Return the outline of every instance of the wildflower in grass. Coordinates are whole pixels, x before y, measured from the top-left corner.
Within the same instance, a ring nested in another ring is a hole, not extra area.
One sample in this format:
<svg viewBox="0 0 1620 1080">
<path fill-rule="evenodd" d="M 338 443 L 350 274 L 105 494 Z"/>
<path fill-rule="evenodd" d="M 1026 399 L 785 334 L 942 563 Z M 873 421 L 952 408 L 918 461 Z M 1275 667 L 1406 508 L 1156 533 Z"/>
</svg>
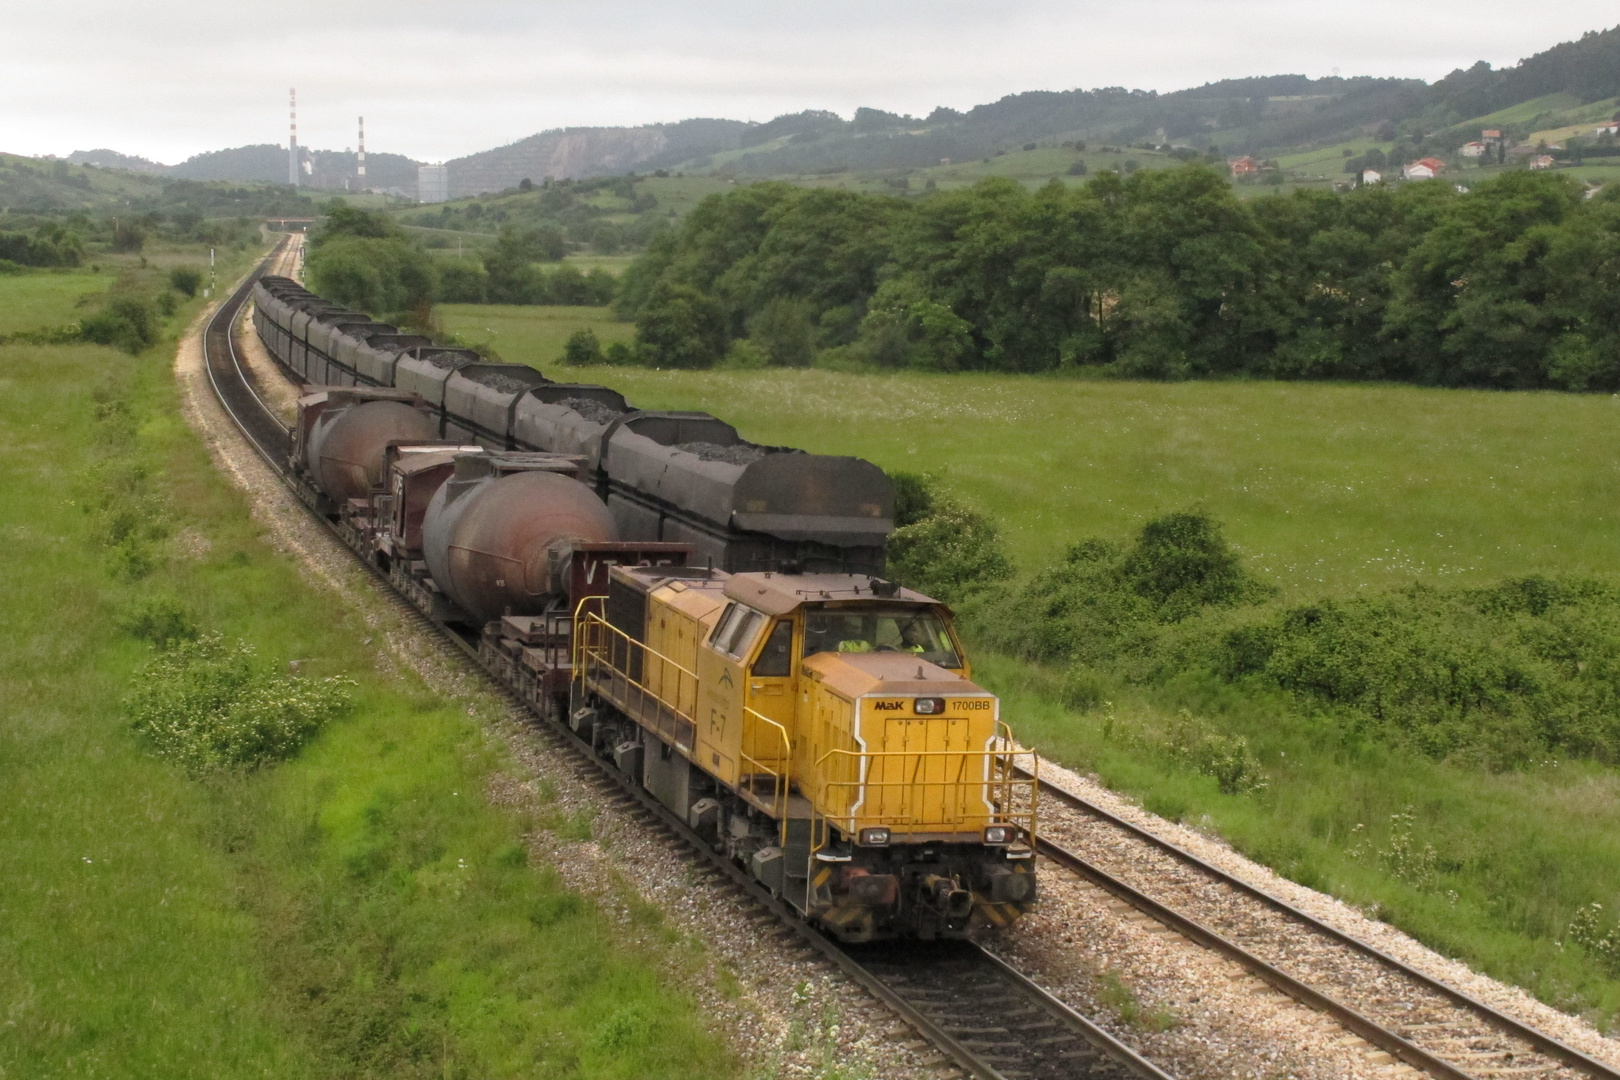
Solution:
<svg viewBox="0 0 1620 1080">
<path fill-rule="evenodd" d="M 341 677 L 310 679 L 267 672 L 255 666 L 253 648 L 242 641 L 227 647 L 219 634 L 181 642 L 154 658 L 138 672 L 136 687 L 124 704 L 133 727 L 147 738 L 157 752 L 195 775 L 219 768 L 252 769 L 290 757 L 326 723 L 348 709 L 352 681 Z"/>
</svg>

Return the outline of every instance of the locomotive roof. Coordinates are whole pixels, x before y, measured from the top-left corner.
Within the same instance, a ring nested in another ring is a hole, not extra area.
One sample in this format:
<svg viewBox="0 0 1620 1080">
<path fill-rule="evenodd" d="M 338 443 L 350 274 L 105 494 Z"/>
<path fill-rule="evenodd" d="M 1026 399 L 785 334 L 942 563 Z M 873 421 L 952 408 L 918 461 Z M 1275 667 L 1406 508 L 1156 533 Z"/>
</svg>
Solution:
<svg viewBox="0 0 1620 1080">
<path fill-rule="evenodd" d="M 746 604 L 772 616 L 786 615 L 806 603 L 837 601 L 877 601 L 933 604 L 937 602 L 922 594 L 867 575 L 853 574 L 790 574 L 771 572 L 736 573 L 726 582 L 725 593 L 727 597 Z"/>
</svg>

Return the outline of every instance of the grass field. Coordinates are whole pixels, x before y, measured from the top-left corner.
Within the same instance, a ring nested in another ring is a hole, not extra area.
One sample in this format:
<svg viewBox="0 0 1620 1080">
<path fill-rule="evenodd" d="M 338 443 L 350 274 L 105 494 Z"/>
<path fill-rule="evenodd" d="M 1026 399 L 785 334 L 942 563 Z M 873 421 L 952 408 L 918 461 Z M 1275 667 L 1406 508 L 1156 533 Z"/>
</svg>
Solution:
<svg viewBox="0 0 1620 1080">
<path fill-rule="evenodd" d="M 464 305 L 440 305 L 435 309 L 446 330 L 462 341 L 490 347 L 506 362 L 530 364 L 550 371 L 553 378 L 561 378 L 559 361 L 568 338 L 579 329 L 593 329 L 604 348 L 615 342 L 629 343 L 634 337 L 634 325 L 615 321 L 606 307 Z"/>
<path fill-rule="evenodd" d="M 493 806 L 482 796 L 492 771 L 512 768 L 478 712 L 376 664 L 371 629 L 273 547 L 179 416 L 170 340 L 135 358 L 94 346 L 0 347 L 0 535 L 7 549 L 7 592 L 0 608 L 0 753 L 7 797 L 0 801 L 0 1016 L 0 1075 L 8 1078 L 469 1077 L 545 1074 L 596 1078 L 729 1076 L 736 1069 L 676 982 L 690 970 L 684 946 L 651 922 L 628 928 L 649 946 L 625 945 L 627 929 L 566 888 L 552 869 L 527 863 L 526 832 L 580 827 Z M 292 761 L 257 773 L 195 779 L 154 757 L 130 728 L 121 702 L 153 647 L 141 639 L 142 616 L 159 605 L 197 628 L 250 642 L 270 673 L 297 659 L 305 672 L 353 678 L 353 707 Z M 13 306 L 15 278 L 0 278 L 0 311 Z"/>
<path fill-rule="evenodd" d="M 853 375 L 816 371 L 678 373 L 610 368 L 569 370 L 570 377 L 610 383 L 643 407 L 708 409 L 736 424 L 749 439 L 867 457 L 888 469 L 939 472 L 949 487 L 997 516 L 1019 565 L 1028 570 L 1056 559 L 1068 544 L 1094 535 L 1123 536 L 1153 515 L 1196 505 L 1211 511 L 1259 572 L 1298 598 L 1403 585 L 1417 578 L 1480 583 L 1527 572 L 1607 572 L 1620 565 L 1620 403 L 1610 397 L 1430 390 L 1407 387 L 1245 382 L 1136 383 L 1028 376 Z M 513 310 L 493 338 L 504 358 L 552 370 L 550 318 L 522 331 L 525 308 Z M 597 322 L 598 336 L 629 332 L 628 325 Z"/>
<path fill-rule="evenodd" d="M 1416 582 L 1481 584 L 1530 573 L 1614 574 L 1620 563 L 1620 398 L 1430 390 L 1412 387 L 1230 382 L 1166 384 L 1017 376 L 850 375 L 818 371 L 680 372 L 568 368 L 566 378 L 610 384 L 644 408 L 706 409 L 757 441 L 864 456 L 889 469 L 935 472 L 952 491 L 997 518 L 1024 573 L 1058 560 L 1067 545 L 1095 536 L 1123 541 L 1152 516 L 1193 506 L 1213 513 L 1256 574 L 1281 588 L 1278 605 L 1374 593 Z M 1166 816 L 1209 827 L 1288 876 L 1355 902 L 1446 952 L 1608 1026 L 1620 1012 L 1620 981 L 1580 953 L 1558 946 L 1578 905 L 1600 896 L 1610 911 L 1620 904 L 1620 770 L 1568 760 L 1505 773 L 1418 757 L 1350 737 L 1282 695 L 1192 675 L 1155 687 L 1113 685 L 1111 706 L 1084 711 L 1058 704 L 1061 673 L 983 653 L 977 675 L 1004 698 L 1003 713 L 1021 735 L 1064 764 L 1092 772 Z M 1250 742 L 1270 781 L 1260 794 L 1227 794 L 1165 750 L 1162 736 L 1184 710 Z M 1389 855 L 1404 842 L 1433 852 L 1434 878 L 1418 884 Z M 518 311 L 502 336 L 504 357 L 564 373 L 524 346 Z"/>
<path fill-rule="evenodd" d="M 116 279 L 116 274 L 89 272 L 87 267 L 84 271 L 60 272 L 31 272 L 0 277 L 0 295 L 5 299 L 0 304 L 0 335 L 58 327 L 74 322 L 86 314 L 86 304 L 106 291 Z"/>
</svg>

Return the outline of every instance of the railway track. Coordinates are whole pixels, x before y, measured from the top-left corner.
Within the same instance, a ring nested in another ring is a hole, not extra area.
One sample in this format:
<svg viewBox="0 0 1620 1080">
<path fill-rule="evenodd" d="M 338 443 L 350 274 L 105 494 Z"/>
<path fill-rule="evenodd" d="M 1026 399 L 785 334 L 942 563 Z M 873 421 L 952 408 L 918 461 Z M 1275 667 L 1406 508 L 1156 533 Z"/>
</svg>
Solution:
<svg viewBox="0 0 1620 1080">
<path fill-rule="evenodd" d="M 632 805 L 644 819 L 684 842 L 683 856 L 724 877 L 739 893 L 769 911 L 779 925 L 885 1004 L 962 1072 L 982 1080 L 1170 1080 L 1174 1079 L 992 954 L 970 943 L 941 943 L 929 948 L 845 947 L 820 934 L 743 870 L 714 851 L 682 821 L 554 717 L 541 716 L 510 692 L 508 698 L 537 718 L 539 728 L 597 770 L 596 790 Z M 261 395 L 251 368 L 244 362 L 235 343 L 235 328 L 256 280 L 289 256 L 290 239 L 282 242 L 218 307 L 203 332 L 204 363 L 214 394 L 234 424 L 277 476 L 285 480 L 291 435 Z M 382 594 L 403 614 L 478 663 L 477 645 L 448 627 L 436 623 L 394 591 L 373 564 L 360 559 L 385 587 Z M 338 539 L 338 531 L 311 510 L 311 514 Z"/>
<path fill-rule="evenodd" d="M 1444 1080 L 1489 1080 L 1532 1077 L 1620 1080 L 1620 1071 L 1418 970 L 1395 957 L 1214 866 L 1182 848 L 1072 792 L 1044 782 L 1042 796 L 1076 811 L 1083 821 L 1056 821 L 1044 813 L 1038 851 L 1051 863 L 1072 872 L 1163 925 L 1237 963 L 1258 978 L 1302 1004 L 1325 1013 L 1378 1048 L 1421 1071 Z M 1142 859 L 1143 844 L 1153 856 Z"/>
</svg>

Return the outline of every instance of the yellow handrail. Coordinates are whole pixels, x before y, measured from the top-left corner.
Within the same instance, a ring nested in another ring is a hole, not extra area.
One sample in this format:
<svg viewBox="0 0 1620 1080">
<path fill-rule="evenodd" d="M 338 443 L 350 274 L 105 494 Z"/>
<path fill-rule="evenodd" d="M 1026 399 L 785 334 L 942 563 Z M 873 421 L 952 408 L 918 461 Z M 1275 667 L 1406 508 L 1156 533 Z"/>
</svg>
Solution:
<svg viewBox="0 0 1620 1080">
<path fill-rule="evenodd" d="M 773 778 L 773 813 L 786 829 L 787 803 L 790 785 L 788 771 L 791 767 L 791 740 L 784 725 L 744 705 L 745 715 L 774 729 L 781 742 L 782 754 L 779 760 L 785 763 L 782 771 L 773 769 L 739 749 L 739 756 L 745 767 L 743 771 L 744 776 L 764 774 Z M 754 766 L 752 773 L 746 766 Z"/>
<path fill-rule="evenodd" d="M 697 675 L 672 659 L 633 638 L 598 615 L 584 612 L 583 623 L 576 623 L 575 675 L 634 719 L 671 738 L 680 748 L 691 751 L 696 729 Z M 644 681 L 653 665 L 648 661 L 655 661 L 659 687 L 655 690 Z M 641 678 L 631 676 L 631 658 L 641 658 Z M 592 679 L 597 668 L 612 674 L 608 677 Z M 674 682 L 674 700 L 661 693 Z M 616 659 L 622 654 L 626 664 L 621 667 Z M 683 704 L 689 698 L 690 710 Z"/>
</svg>

